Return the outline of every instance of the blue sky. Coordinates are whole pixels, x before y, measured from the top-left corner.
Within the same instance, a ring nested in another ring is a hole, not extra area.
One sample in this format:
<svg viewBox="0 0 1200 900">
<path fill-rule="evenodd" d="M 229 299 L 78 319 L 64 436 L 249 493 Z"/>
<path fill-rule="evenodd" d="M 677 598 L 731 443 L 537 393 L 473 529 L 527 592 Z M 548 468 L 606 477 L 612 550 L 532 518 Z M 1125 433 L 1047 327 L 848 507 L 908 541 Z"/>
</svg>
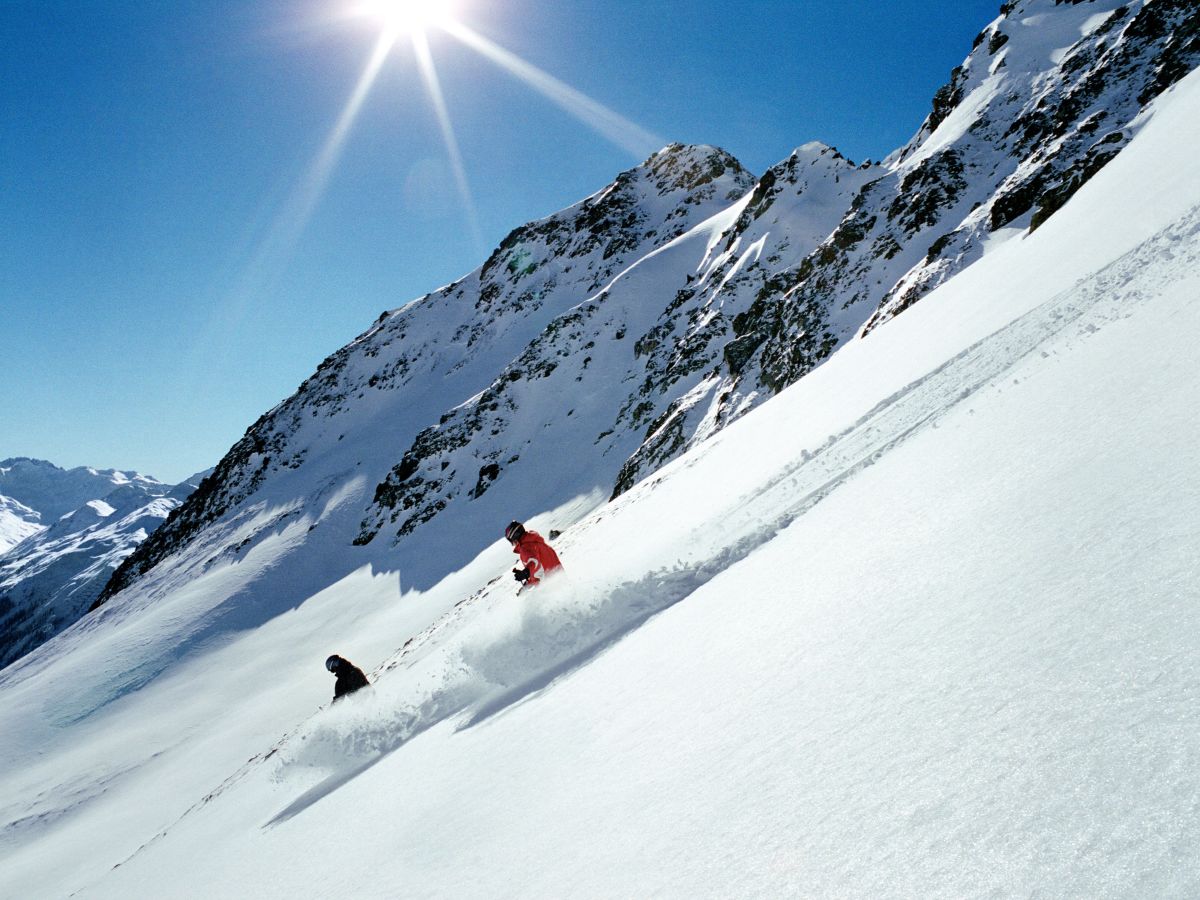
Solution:
<svg viewBox="0 0 1200 900">
<path fill-rule="evenodd" d="M 655 149 L 612 142 L 458 39 L 434 29 L 427 35 L 475 211 L 466 214 L 442 134 L 406 38 L 383 63 L 318 197 L 302 217 L 304 185 L 365 67 L 380 30 L 374 20 L 335 18 L 348 0 L 300 0 L 173 2 L 6 0 L 0 3 L 0 375 L 0 456 L 31 455 L 61 464 L 136 469 L 171 482 L 213 464 L 258 416 L 294 391 L 321 361 L 390 309 L 472 270 L 510 229 L 591 194 Z M 458 0 L 461 23 L 666 142 L 709 143 L 728 149 L 757 175 L 809 139 L 830 142 L 855 161 L 882 157 L 913 134 L 950 69 L 965 57 L 975 34 L 998 13 L 999 0 L 896 0 L 882 5 L 823 0 L 760 2 L 636 0 Z"/>
</svg>

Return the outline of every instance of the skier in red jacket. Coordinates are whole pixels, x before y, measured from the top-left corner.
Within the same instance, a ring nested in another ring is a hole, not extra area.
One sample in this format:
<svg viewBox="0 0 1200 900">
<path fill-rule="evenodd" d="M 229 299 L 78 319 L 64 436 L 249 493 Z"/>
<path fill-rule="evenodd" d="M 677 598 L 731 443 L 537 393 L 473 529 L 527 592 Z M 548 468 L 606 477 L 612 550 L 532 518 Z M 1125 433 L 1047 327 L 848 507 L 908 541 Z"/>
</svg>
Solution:
<svg viewBox="0 0 1200 900">
<path fill-rule="evenodd" d="M 562 569 L 561 562 L 555 552 L 538 533 L 526 530 L 521 522 L 513 521 L 505 528 L 505 537 L 513 545 L 513 551 L 519 555 L 522 567 L 513 569 L 514 578 L 524 587 L 536 586 L 546 574 Z"/>
</svg>

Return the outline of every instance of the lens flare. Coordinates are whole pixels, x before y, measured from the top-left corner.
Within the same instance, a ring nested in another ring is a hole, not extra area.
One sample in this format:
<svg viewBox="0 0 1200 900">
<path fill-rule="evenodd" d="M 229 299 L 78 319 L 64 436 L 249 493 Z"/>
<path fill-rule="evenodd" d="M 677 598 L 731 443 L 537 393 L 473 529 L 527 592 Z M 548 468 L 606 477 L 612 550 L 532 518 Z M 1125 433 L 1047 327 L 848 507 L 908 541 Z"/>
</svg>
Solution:
<svg viewBox="0 0 1200 900">
<path fill-rule="evenodd" d="M 592 128 L 611 142 L 641 159 L 664 146 L 665 141 L 588 96 L 481 35 L 456 20 L 448 20 L 439 26 L 463 43 L 511 73 L 577 119 Z"/>
<path fill-rule="evenodd" d="M 371 55 L 338 119 L 299 183 L 293 190 L 256 255 L 253 269 L 266 271 L 273 261 L 285 260 L 309 221 L 322 196 L 340 156 L 350 130 L 396 39 L 394 34 L 384 33 L 378 39 Z"/>
<path fill-rule="evenodd" d="M 608 140 L 640 159 L 662 146 L 666 142 L 602 104 L 465 26 L 456 17 L 460 4 L 454 0 L 361 0 L 352 6 L 342 6 L 337 17 L 369 18 L 378 23 L 379 33 L 373 49 L 340 114 L 298 183 L 292 188 L 241 273 L 232 320 L 236 320 L 255 297 L 273 283 L 285 269 L 299 239 L 320 202 L 354 124 L 385 62 L 404 36 L 408 37 L 437 121 L 472 236 L 479 248 L 484 247 L 476 207 L 471 193 L 462 156 L 425 32 L 435 28 L 448 34 L 513 75 Z"/>
<path fill-rule="evenodd" d="M 444 25 L 454 20 L 455 4 L 449 0 L 363 0 L 354 9 L 354 14 L 378 20 L 386 30 L 398 35 L 422 33 L 429 28 Z"/>
<path fill-rule="evenodd" d="M 468 183 L 464 164 L 426 37 L 423 33 L 414 32 L 411 37 L 415 55 L 441 130 L 446 149 L 477 250 L 485 247 L 473 198 Z"/>
</svg>

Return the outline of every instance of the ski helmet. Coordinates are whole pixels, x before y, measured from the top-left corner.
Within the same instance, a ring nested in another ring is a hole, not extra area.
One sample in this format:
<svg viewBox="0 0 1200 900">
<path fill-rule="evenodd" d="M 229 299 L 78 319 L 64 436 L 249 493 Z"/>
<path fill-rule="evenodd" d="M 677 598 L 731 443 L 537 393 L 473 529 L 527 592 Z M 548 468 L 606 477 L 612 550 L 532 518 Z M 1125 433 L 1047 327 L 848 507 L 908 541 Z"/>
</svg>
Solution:
<svg viewBox="0 0 1200 900">
<path fill-rule="evenodd" d="M 332 673 L 337 671 L 341 664 L 342 660 L 340 656 L 336 655 L 330 655 L 324 664 L 328 671 Z"/>
<path fill-rule="evenodd" d="M 520 539 L 525 533 L 525 529 L 522 523 L 514 520 L 506 528 L 504 533 L 506 539 L 510 542 L 514 543 Z"/>
</svg>

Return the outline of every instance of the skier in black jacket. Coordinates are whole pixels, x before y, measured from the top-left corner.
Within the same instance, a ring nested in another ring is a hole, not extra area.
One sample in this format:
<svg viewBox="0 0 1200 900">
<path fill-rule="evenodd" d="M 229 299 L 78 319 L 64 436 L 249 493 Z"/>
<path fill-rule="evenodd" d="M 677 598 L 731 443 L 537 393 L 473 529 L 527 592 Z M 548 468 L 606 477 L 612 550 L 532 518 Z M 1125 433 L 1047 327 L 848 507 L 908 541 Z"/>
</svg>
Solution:
<svg viewBox="0 0 1200 900">
<path fill-rule="evenodd" d="M 338 655 L 332 655 L 327 658 L 325 665 L 328 671 L 336 675 L 334 702 L 346 695 L 365 687 L 369 687 L 369 682 L 362 670 Z"/>
</svg>

